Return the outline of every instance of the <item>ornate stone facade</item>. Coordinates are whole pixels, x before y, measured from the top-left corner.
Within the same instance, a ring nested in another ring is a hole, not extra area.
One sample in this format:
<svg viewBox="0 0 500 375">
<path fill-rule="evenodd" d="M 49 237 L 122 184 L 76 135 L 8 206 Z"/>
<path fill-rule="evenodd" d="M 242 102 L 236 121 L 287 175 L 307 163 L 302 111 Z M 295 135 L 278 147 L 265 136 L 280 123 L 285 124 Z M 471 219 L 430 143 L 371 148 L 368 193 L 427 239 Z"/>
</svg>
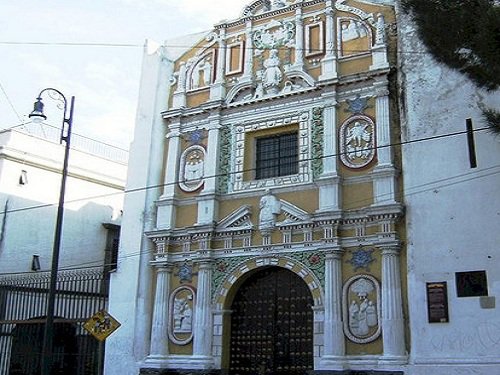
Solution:
<svg viewBox="0 0 500 375">
<path fill-rule="evenodd" d="M 154 226 L 144 234 L 154 247 L 150 266 L 155 269 L 156 296 L 151 303 L 156 316 L 150 333 L 153 338 L 161 337 L 162 351 L 156 343 L 142 364 L 144 371 L 190 370 L 228 370 L 240 363 L 240 354 L 231 351 L 230 340 L 247 340 L 231 336 L 231 327 L 242 317 L 231 316 L 231 306 L 240 286 L 264 270 L 285 269 L 296 275 L 295 281 L 304 284 L 310 293 L 312 316 L 310 337 L 287 337 L 290 342 L 309 342 L 308 371 L 327 372 L 352 368 L 369 369 L 376 363 L 379 370 L 399 370 L 406 362 L 402 295 L 400 270 L 393 271 L 393 257 L 405 252 L 401 244 L 403 206 L 396 195 L 398 160 L 390 146 L 379 152 L 376 147 L 389 141 L 399 127 L 389 103 L 390 51 L 396 51 L 396 40 L 384 34 L 384 21 L 395 19 L 392 7 L 332 0 L 276 1 L 255 0 L 244 9 L 241 18 L 216 25 L 210 35 L 178 58 L 173 66 L 167 110 L 161 113 L 167 136 L 157 143 L 165 155 L 150 155 L 163 161 L 163 188 L 154 205 Z M 189 135 L 204 134 L 194 141 Z M 390 312 L 398 319 L 385 319 Z M 299 371 L 298 364 L 286 371 Z M 368 249 L 364 259 L 359 249 Z M 177 272 L 163 271 L 172 266 Z M 262 354 L 262 361 L 273 361 Z"/>
</svg>

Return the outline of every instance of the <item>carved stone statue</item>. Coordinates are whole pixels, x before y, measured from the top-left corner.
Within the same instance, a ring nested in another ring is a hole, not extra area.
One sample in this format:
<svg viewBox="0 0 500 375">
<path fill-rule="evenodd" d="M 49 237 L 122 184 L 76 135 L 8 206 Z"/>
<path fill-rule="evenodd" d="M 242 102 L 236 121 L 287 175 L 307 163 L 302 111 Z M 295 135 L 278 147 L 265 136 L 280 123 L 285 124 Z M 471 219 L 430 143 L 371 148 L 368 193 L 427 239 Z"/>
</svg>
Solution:
<svg viewBox="0 0 500 375">
<path fill-rule="evenodd" d="M 281 211 L 281 204 L 279 200 L 268 190 L 266 190 L 266 195 L 263 196 L 260 201 L 259 230 L 268 230 L 274 228 L 276 221 L 277 215 L 279 215 Z"/>
<path fill-rule="evenodd" d="M 263 86 L 267 93 L 273 94 L 278 93 L 279 89 L 279 85 L 281 81 L 283 76 L 280 67 L 280 60 L 278 54 L 278 50 L 272 49 L 269 54 L 269 56 L 264 62 L 264 66 L 266 69 L 263 76 Z"/>
<path fill-rule="evenodd" d="M 211 83 L 211 77 L 212 67 L 211 63 L 207 60 L 206 60 L 201 67 L 201 69 L 203 73 L 203 82 L 204 86 L 209 86 Z"/>
</svg>

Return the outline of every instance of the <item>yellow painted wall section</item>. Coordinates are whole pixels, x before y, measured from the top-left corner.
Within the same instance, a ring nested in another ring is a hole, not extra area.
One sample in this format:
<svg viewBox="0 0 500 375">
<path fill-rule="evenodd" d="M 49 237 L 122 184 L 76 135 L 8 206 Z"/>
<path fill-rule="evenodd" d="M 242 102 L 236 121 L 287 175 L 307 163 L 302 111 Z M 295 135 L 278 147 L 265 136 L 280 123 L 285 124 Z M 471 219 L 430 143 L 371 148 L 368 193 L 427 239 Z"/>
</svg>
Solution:
<svg viewBox="0 0 500 375">
<path fill-rule="evenodd" d="M 183 206 L 177 206 L 176 210 L 175 227 L 178 228 L 188 227 L 194 225 L 197 219 L 197 207 L 196 203 L 191 205 Z"/>
<path fill-rule="evenodd" d="M 347 185 L 343 187 L 342 209 L 347 210 L 357 209 L 369 206 L 374 203 L 373 196 L 373 185 L 370 181 L 370 183 L 366 183 Z"/>
<path fill-rule="evenodd" d="M 348 60 L 343 60 L 345 61 L 340 60 L 339 67 L 338 71 L 340 76 L 346 76 L 354 74 L 368 71 L 370 66 L 372 63 L 372 58 L 370 54 L 366 56 L 358 57 L 355 58 L 353 57 Z"/>
</svg>

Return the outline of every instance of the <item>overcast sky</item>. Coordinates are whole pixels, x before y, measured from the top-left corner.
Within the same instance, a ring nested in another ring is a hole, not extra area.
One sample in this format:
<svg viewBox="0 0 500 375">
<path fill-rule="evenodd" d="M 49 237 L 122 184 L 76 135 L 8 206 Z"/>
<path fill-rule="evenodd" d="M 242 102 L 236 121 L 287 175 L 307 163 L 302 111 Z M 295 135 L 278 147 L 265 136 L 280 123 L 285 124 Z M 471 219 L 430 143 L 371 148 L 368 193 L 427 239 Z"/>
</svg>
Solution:
<svg viewBox="0 0 500 375">
<path fill-rule="evenodd" d="M 0 0 L 0 128 L 9 128 L 25 121 L 40 90 L 47 87 L 58 88 L 69 99 L 72 95 L 76 96 L 73 132 L 126 148 L 131 140 L 137 101 L 140 71 L 144 40 L 149 39 L 160 42 L 180 36 L 210 29 L 216 21 L 237 18 L 245 5 L 250 4 L 250 0 L 46 0 Z M 46 98 L 45 103 L 50 123 L 60 126 L 63 114 L 56 112 L 56 103 Z M 78 43 L 129 44 L 133 47 L 93 46 L 83 46 Z M 68 43 L 78 45 L 60 45 Z"/>
</svg>

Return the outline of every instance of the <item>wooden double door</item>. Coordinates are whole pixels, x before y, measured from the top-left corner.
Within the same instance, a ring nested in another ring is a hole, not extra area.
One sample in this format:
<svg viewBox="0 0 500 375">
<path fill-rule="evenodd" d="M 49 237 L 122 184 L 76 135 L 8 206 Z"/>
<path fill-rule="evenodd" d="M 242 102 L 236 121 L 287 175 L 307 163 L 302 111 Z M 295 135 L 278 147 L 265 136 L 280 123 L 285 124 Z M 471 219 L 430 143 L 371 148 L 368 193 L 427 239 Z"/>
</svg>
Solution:
<svg viewBox="0 0 500 375">
<path fill-rule="evenodd" d="M 241 285 L 234 298 L 231 309 L 230 367 L 229 371 L 231 375 L 262 374 L 276 375 L 283 374 L 304 374 L 313 369 L 313 299 L 307 286 L 301 278 L 289 270 L 278 267 L 271 267 L 256 272 Z"/>
</svg>

